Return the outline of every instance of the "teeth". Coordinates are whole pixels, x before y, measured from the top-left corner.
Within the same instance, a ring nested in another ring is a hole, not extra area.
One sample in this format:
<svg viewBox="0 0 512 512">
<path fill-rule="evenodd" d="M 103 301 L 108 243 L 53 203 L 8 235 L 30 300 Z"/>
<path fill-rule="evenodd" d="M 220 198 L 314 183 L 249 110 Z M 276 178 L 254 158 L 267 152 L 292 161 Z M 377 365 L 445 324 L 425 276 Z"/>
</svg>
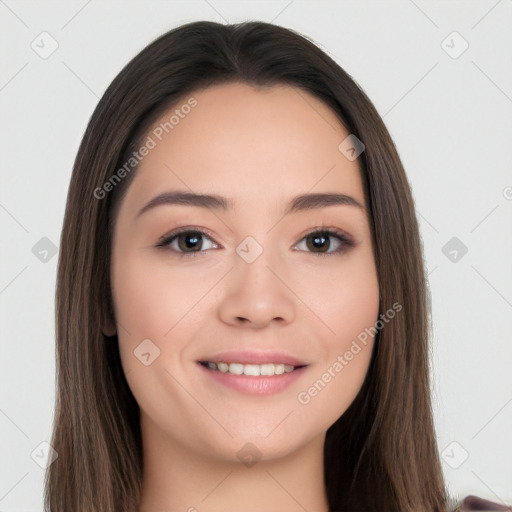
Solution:
<svg viewBox="0 0 512 512">
<path fill-rule="evenodd" d="M 260 366 L 251 364 L 252 365 L 244 365 L 243 370 L 244 375 L 257 376 L 261 375 L 260 374 Z"/>
<path fill-rule="evenodd" d="M 275 372 L 275 365 L 271 364 L 262 364 L 260 368 L 260 375 L 269 376 L 273 375 Z"/>
<path fill-rule="evenodd" d="M 254 364 L 229 363 L 222 362 L 216 363 L 207 362 L 206 364 L 210 369 L 219 371 L 223 373 L 229 373 L 237 375 L 258 376 L 270 376 L 283 374 L 292 372 L 295 368 L 294 366 L 280 363 L 269 363 L 260 365 Z"/>
<path fill-rule="evenodd" d="M 222 373 L 225 373 L 229 371 L 229 366 L 227 363 L 221 362 L 216 365 L 213 363 L 208 363 L 208 365 L 213 364 L 214 370 L 216 366 Z"/>
<path fill-rule="evenodd" d="M 232 363 L 230 364 L 229 365 L 229 372 L 233 374 L 240 375 L 242 374 L 244 369 L 244 365 L 236 363 Z"/>
</svg>

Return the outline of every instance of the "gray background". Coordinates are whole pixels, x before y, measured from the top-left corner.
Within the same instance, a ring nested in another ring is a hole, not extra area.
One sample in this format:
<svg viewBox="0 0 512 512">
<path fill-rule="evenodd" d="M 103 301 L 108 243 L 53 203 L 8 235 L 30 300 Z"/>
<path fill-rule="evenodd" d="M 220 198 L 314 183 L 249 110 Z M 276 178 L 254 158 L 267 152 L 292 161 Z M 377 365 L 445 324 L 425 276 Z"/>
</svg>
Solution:
<svg viewBox="0 0 512 512">
<path fill-rule="evenodd" d="M 231 23 L 251 19 L 272 22 L 297 30 L 313 39 L 358 81 L 382 115 L 394 139 L 412 185 L 420 220 L 431 293 L 434 329 L 432 367 L 435 419 L 443 467 L 451 492 L 462 496 L 471 493 L 496 501 L 512 502 L 512 388 L 510 322 L 512 307 L 512 68 L 512 0 L 468 1 L 265 1 L 115 2 L 111 1 L 49 2 L 0 0 L 0 33 L 2 62 L 0 78 L 1 160 L 0 217 L 2 233 L 2 263 L 0 271 L 0 300 L 2 333 L 0 365 L 0 512 L 40 511 L 42 507 L 43 464 L 49 448 L 39 444 L 50 439 L 54 395 L 54 293 L 57 258 L 51 248 L 58 246 L 68 184 L 75 154 L 89 118 L 104 90 L 122 67 L 151 40 L 179 24 L 200 19 Z M 49 56 L 53 44 L 59 47 Z"/>
</svg>

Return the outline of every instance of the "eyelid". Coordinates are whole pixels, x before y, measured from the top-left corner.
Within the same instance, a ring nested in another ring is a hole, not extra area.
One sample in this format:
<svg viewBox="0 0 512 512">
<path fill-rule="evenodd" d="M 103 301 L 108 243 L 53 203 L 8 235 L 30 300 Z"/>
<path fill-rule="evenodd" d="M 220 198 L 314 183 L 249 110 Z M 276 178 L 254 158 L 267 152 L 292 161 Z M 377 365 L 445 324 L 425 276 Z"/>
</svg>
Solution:
<svg viewBox="0 0 512 512">
<path fill-rule="evenodd" d="M 330 252 L 315 252 L 298 250 L 298 252 L 308 252 L 313 255 L 318 256 L 328 256 L 340 254 L 344 252 L 348 249 L 356 245 L 356 242 L 350 234 L 339 228 L 335 227 L 321 226 L 317 226 L 306 232 L 294 245 L 295 247 L 309 236 L 316 234 L 325 234 L 329 237 L 337 238 L 340 243 L 340 248 Z M 197 233 L 204 236 L 212 241 L 216 248 L 223 247 L 215 240 L 209 229 L 192 226 L 185 226 L 173 230 L 159 239 L 155 247 L 160 248 L 167 248 L 180 234 L 187 233 Z M 187 252 L 182 252 L 171 249 L 170 250 L 181 257 L 193 257 L 201 253 L 209 251 L 211 249 Z"/>
<path fill-rule="evenodd" d="M 308 237 L 314 234 L 325 234 L 329 237 L 338 239 L 340 243 L 339 249 L 329 252 L 322 252 L 300 251 L 298 252 L 307 252 L 310 254 L 317 256 L 334 256 L 343 254 L 347 250 L 355 246 L 357 243 L 353 237 L 345 231 L 336 227 L 322 226 L 318 226 L 305 233 L 296 245 Z"/>
<path fill-rule="evenodd" d="M 222 246 L 216 241 L 210 231 L 205 228 L 201 228 L 192 226 L 185 226 L 180 228 L 177 228 L 166 234 L 161 237 L 155 245 L 155 247 L 160 248 L 165 248 L 170 245 L 172 241 L 181 234 L 190 232 L 197 233 L 201 235 L 205 236 L 210 239 L 217 248 Z M 176 253 L 180 256 L 193 256 L 201 252 L 207 252 L 205 251 L 193 251 L 189 253 L 177 251 L 173 249 L 169 249 L 173 252 Z"/>
</svg>

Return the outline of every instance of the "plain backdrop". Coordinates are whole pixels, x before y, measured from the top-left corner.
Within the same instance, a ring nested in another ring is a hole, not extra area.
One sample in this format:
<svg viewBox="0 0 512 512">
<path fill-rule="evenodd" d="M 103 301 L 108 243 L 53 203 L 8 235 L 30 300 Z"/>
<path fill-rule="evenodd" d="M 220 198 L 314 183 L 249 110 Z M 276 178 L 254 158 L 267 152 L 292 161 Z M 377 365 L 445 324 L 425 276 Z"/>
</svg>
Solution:
<svg viewBox="0 0 512 512">
<path fill-rule="evenodd" d="M 54 296 L 58 246 L 68 185 L 76 152 L 88 120 L 105 89 L 125 64 L 156 37 L 178 25 L 195 20 L 209 20 L 225 23 L 259 20 L 275 23 L 309 36 L 360 84 L 381 114 L 394 139 L 412 186 L 420 222 L 432 301 L 433 336 L 432 367 L 435 421 L 443 467 L 451 492 L 458 495 L 476 494 L 494 501 L 512 502 L 512 350 L 510 328 L 512 305 L 512 0 L 466 1 L 399 0 L 395 1 L 203 1 L 66 1 L 56 2 L 0 0 L 0 34 L 2 63 L 0 74 L 1 163 L 0 216 L 2 235 L 2 263 L 0 271 L 0 298 L 2 335 L 0 365 L 0 512 L 42 511 L 43 469 L 37 461 L 50 439 L 54 399 Z"/>
</svg>

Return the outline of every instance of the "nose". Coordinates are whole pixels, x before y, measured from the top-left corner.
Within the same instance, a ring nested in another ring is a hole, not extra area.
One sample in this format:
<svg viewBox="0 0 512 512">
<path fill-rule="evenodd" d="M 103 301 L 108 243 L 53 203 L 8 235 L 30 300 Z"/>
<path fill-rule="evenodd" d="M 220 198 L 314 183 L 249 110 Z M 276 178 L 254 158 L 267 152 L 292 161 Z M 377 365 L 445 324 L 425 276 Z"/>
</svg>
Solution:
<svg viewBox="0 0 512 512">
<path fill-rule="evenodd" d="M 249 263 L 237 257 L 233 270 L 228 274 L 223 296 L 219 306 L 219 317 L 225 324 L 240 326 L 245 325 L 250 328 L 261 329 L 273 323 L 284 325 L 293 322 L 296 313 L 297 299 L 289 285 L 286 271 L 276 264 L 271 262 L 265 251 L 254 261 Z"/>
</svg>

